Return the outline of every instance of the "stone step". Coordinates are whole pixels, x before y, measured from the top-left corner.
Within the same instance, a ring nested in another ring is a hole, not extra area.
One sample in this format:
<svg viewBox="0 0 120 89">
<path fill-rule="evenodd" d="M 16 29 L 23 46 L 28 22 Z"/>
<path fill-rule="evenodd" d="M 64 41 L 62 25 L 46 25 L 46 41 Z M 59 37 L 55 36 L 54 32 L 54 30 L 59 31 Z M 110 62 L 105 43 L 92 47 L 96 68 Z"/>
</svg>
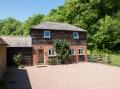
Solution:
<svg viewBox="0 0 120 89">
<path fill-rule="evenodd" d="M 46 67 L 48 66 L 45 64 L 38 63 L 40 64 L 36 65 L 37 68 Z"/>
</svg>

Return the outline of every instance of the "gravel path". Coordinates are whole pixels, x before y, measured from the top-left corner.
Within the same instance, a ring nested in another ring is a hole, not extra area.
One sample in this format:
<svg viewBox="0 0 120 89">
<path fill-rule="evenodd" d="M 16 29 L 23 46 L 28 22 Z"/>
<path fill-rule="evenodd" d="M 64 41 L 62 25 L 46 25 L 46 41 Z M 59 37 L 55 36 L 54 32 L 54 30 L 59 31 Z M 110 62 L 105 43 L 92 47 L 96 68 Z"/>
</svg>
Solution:
<svg viewBox="0 0 120 89">
<path fill-rule="evenodd" d="M 24 69 L 19 69 L 19 71 L 16 69 L 12 68 L 8 68 L 8 73 L 12 73 L 11 74 L 11 78 L 10 76 L 10 74 L 9 75 L 5 75 L 7 76 L 6 79 L 8 83 L 7 86 L 8 88 L 6 89 L 120 89 L 120 69 L 119 67 L 115 67 L 101 64 L 91 63 L 81 63 L 77 64 L 61 65 L 54 66 L 50 66 L 38 68 L 34 66 L 32 67 L 27 67 Z M 17 80 L 12 81 L 13 77 Z"/>
</svg>

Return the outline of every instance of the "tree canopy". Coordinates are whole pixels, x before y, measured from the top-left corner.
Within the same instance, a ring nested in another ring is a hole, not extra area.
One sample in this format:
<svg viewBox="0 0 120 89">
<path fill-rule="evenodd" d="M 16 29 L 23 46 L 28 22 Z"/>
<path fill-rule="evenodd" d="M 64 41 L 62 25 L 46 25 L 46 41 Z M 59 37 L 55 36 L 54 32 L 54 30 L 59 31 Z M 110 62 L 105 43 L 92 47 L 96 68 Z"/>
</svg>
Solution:
<svg viewBox="0 0 120 89">
<path fill-rule="evenodd" d="M 75 25 L 88 31 L 88 34 L 87 39 L 88 43 L 94 43 L 95 47 L 100 48 L 98 49 L 103 49 L 103 44 L 107 49 L 114 50 L 120 50 L 120 46 L 119 48 L 120 42 L 120 4 L 120 0 L 115 0 L 117 1 L 111 0 L 65 0 L 65 1 L 64 5 L 60 6 L 57 7 L 59 8 L 53 9 L 51 10 L 48 15 L 44 15 L 40 14 L 34 15 L 28 18 L 25 22 L 21 23 L 21 22 L 13 18 L 8 18 L 4 20 L 0 20 L 0 35 L 28 35 L 29 33 L 29 31 L 32 26 L 44 21 L 51 21 L 66 22 Z"/>
</svg>

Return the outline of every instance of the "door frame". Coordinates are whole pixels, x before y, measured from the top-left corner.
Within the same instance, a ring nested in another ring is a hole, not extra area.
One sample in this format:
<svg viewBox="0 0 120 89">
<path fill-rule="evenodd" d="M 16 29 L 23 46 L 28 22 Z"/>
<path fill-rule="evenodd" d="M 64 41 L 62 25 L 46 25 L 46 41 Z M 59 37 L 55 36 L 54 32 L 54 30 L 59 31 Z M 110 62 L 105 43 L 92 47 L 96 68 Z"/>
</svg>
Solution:
<svg viewBox="0 0 120 89">
<path fill-rule="evenodd" d="M 44 49 L 38 49 L 38 63 L 42 64 L 43 63 L 44 65 L 45 62 L 44 51 Z M 41 63 L 39 62 L 40 58 L 40 50 L 42 50 L 43 52 L 43 62 Z"/>
</svg>

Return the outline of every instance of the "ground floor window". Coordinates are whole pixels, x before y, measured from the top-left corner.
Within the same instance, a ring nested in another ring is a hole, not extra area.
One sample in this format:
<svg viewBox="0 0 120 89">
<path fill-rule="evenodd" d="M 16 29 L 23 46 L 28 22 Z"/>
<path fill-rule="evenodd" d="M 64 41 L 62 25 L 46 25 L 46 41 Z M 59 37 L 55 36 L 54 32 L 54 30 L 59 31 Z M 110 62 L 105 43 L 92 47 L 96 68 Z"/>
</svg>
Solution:
<svg viewBox="0 0 120 89">
<path fill-rule="evenodd" d="M 78 55 L 78 61 L 85 61 L 85 56 L 83 55 Z"/>
<path fill-rule="evenodd" d="M 83 48 L 79 48 L 78 50 L 78 54 L 83 54 Z"/>
<path fill-rule="evenodd" d="M 75 50 L 74 49 L 70 49 L 70 54 L 73 55 L 75 54 Z"/>
<path fill-rule="evenodd" d="M 48 52 L 49 56 L 56 56 L 56 53 L 54 48 L 51 48 L 51 50 L 50 48 Z"/>
</svg>

